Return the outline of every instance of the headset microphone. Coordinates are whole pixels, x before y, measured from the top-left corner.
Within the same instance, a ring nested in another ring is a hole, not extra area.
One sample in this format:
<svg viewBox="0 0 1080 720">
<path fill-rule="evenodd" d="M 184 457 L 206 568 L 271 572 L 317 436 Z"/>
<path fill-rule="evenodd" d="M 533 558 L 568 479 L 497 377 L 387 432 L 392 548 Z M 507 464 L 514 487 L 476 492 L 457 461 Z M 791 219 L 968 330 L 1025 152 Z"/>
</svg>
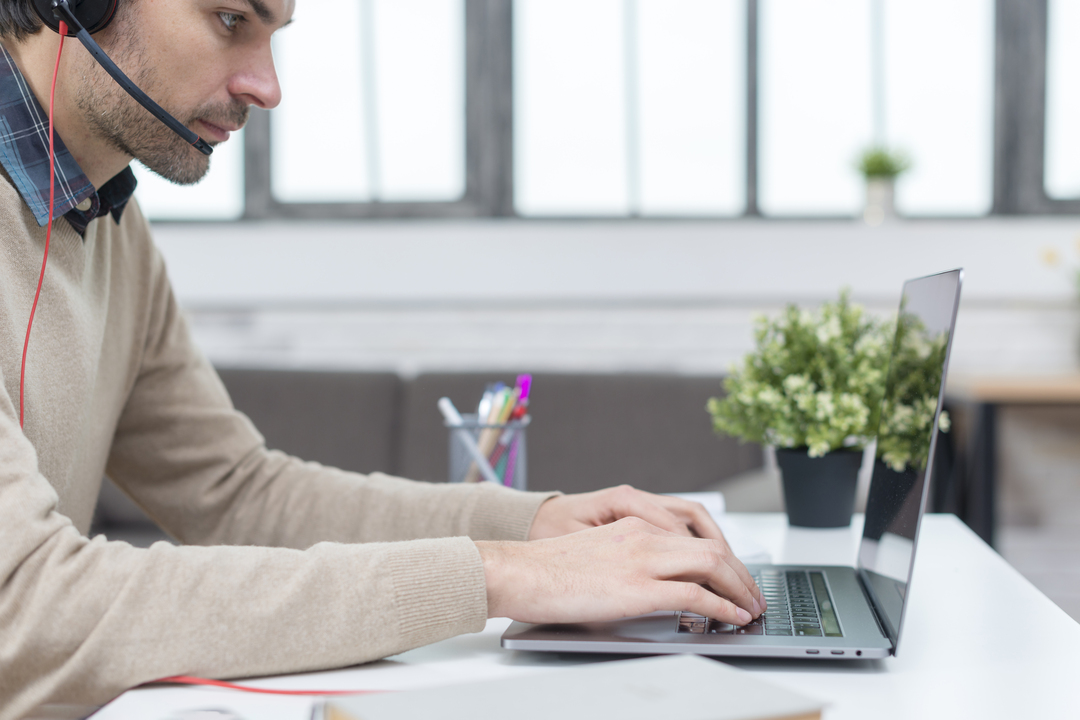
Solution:
<svg viewBox="0 0 1080 720">
<path fill-rule="evenodd" d="M 214 150 L 208 143 L 181 123 L 150 98 L 124 74 L 91 37 L 91 33 L 99 31 L 109 24 L 113 18 L 118 0 L 71 0 L 77 7 L 77 11 L 73 10 L 68 0 L 35 0 L 34 5 L 36 12 L 43 22 L 55 31 L 59 32 L 61 20 L 67 25 L 67 35 L 76 37 L 93 57 L 118 84 L 142 106 L 191 145 L 204 154 L 209 156 Z"/>
</svg>

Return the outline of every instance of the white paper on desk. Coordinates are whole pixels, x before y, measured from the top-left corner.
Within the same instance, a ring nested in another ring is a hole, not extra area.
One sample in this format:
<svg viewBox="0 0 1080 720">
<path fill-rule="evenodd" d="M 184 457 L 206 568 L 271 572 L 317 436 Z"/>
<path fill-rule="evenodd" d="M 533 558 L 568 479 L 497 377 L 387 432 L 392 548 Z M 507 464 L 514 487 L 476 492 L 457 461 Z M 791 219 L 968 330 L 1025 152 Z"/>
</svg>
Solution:
<svg viewBox="0 0 1080 720">
<path fill-rule="evenodd" d="M 726 515 L 724 498 L 722 492 L 690 492 L 688 493 L 670 493 L 671 496 L 701 503 L 720 527 L 734 554 L 745 564 L 768 564 L 772 562 L 771 556 L 764 546 L 732 524 Z"/>
<path fill-rule="evenodd" d="M 165 687 L 161 688 L 146 688 L 128 691 L 91 716 L 91 720 L 182 720 L 199 717 L 199 711 L 215 710 L 222 713 L 219 717 L 228 718 L 227 712 L 241 720 L 310 720 L 317 698 L 310 696 L 290 696 L 259 694 L 223 689 L 184 687 Z M 208 712 L 202 717 L 213 717 Z"/>
</svg>

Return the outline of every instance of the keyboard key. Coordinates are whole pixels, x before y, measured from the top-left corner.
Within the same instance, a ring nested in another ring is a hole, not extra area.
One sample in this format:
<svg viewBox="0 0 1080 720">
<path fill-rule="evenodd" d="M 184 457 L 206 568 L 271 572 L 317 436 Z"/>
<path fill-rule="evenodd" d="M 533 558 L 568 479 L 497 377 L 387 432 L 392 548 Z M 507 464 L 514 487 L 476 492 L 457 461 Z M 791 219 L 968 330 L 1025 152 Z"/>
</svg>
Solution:
<svg viewBox="0 0 1080 720">
<path fill-rule="evenodd" d="M 735 627 L 734 625 L 722 622 L 713 622 L 709 628 L 709 633 L 722 634 L 731 634 Z"/>
<path fill-rule="evenodd" d="M 792 636 L 794 631 L 789 627 L 766 627 L 765 635 L 776 636 Z"/>
<path fill-rule="evenodd" d="M 763 635 L 763 628 L 760 626 L 748 625 L 738 628 L 736 628 L 733 634 L 738 635 Z"/>
<path fill-rule="evenodd" d="M 821 628 L 805 626 L 796 626 L 793 633 L 797 636 L 822 636 Z"/>
</svg>

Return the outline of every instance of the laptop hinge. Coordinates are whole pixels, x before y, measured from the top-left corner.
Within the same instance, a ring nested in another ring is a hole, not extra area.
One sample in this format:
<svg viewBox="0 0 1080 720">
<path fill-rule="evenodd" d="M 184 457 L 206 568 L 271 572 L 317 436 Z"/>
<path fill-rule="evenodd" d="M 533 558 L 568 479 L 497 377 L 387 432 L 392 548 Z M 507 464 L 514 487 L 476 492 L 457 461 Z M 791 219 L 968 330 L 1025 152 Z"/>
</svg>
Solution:
<svg viewBox="0 0 1080 720">
<path fill-rule="evenodd" d="M 855 573 L 860 587 L 864 595 L 867 604 L 882 636 L 890 640 L 891 648 L 890 652 L 895 653 L 896 643 L 896 639 L 890 636 L 886 629 L 886 625 L 881 615 L 874 595 L 864 577 L 862 569 L 858 568 Z"/>
</svg>

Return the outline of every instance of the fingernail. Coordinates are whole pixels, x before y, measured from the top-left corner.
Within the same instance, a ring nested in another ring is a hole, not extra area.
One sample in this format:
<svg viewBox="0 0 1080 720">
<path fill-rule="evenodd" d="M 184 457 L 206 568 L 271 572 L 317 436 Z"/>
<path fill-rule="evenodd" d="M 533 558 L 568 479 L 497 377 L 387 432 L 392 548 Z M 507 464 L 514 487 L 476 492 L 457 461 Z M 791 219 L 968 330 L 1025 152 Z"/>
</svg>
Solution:
<svg viewBox="0 0 1080 720">
<path fill-rule="evenodd" d="M 750 614 L 745 610 L 741 608 L 736 608 L 736 614 L 741 624 L 745 625 L 749 623 L 752 619 Z"/>
<path fill-rule="evenodd" d="M 762 611 L 761 605 L 757 599 L 753 599 L 753 615 L 756 616 L 760 615 Z"/>
<path fill-rule="evenodd" d="M 764 597 L 759 590 L 759 598 L 762 612 L 767 611 L 767 603 Z"/>
</svg>

